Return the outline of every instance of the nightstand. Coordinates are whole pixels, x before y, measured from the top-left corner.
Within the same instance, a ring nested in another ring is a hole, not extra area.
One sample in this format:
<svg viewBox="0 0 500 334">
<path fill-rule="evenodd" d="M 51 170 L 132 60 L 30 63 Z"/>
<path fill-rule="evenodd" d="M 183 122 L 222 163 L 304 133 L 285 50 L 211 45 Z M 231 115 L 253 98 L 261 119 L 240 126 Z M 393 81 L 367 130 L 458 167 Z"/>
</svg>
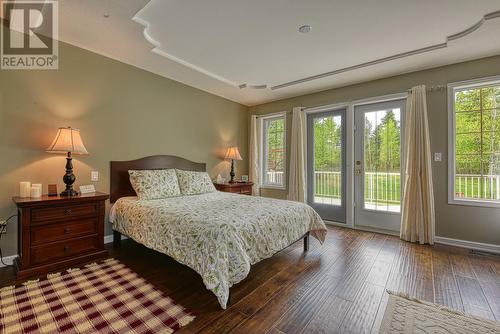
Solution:
<svg viewBox="0 0 500 334">
<path fill-rule="evenodd" d="M 239 194 L 252 195 L 252 190 L 253 182 L 237 182 L 235 183 L 224 183 L 222 184 L 214 183 L 216 189 L 223 192 L 237 193 Z"/>
<path fill-rule="evenodd" d="M 71 197 L 49 196 L 45 195 L 40 198 L 28 198 L 12 197 L 18 208 L 18 252 L 19 256 L 15 261 L 16 274 L 18 279 L 41 275 L 51 271 L 68 268 L 75 265 L 105 257 L 107 253 L 104 247 L 104 230 L 105 202 L 109 196 L 103 193 L 94 193 Z"/>
</svg>

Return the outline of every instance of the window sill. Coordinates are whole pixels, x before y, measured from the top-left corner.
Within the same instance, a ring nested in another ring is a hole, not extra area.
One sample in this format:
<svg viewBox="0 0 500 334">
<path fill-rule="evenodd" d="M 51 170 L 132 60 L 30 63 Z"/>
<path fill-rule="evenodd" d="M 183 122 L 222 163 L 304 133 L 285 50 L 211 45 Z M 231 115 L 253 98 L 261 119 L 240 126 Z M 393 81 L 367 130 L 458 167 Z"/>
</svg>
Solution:
<svg viewBox="0 0 500 334">
<path fill-rule="evenodd" d="M 492 202 L 476 200 L 466 199 L 462 200 L 458 199 L 450 199 L 447 204 L 454 205 L 470 206 L 483 207 L 496 208 L 500 208 L 500 202 Z"/>
</svg>

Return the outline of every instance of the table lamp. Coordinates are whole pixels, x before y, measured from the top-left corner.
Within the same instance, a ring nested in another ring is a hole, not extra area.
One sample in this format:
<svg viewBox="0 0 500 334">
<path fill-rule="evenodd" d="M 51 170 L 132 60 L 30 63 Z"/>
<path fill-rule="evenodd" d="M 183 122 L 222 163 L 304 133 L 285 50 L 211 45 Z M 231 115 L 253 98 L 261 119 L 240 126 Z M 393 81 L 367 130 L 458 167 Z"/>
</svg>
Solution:
<svg viewBox="0 0 500 334">
<path fill-rule="evenodd" d="M 234 168 L 234 160 L 242 160 L 242 158 L 237 147 L 229 147 L 227 150 L 225 157 L 225 159 L 231 159 L 231 168 L 230 175 L 231 177 L 229 183 L 233 183 L 237 182 L 234 180 L 235 175 Z"/>
<path fill-rule="evenodd" d="M 59 196 L 75 196 L 79 193 L 73 189 L 73 183 L 75 182 L 76 178 L 73 173 L 72 154 L 88 154 L 88 153 L 82 141 L 79 130 L 68 127 L 59 128 L 55 138 L 51 145 L 45 150 L 50 153 L 62 153 L 67 154 L 66 173 L 63 178 L 64 183 L 66 184 L 66 189 Z"/>
</svg>

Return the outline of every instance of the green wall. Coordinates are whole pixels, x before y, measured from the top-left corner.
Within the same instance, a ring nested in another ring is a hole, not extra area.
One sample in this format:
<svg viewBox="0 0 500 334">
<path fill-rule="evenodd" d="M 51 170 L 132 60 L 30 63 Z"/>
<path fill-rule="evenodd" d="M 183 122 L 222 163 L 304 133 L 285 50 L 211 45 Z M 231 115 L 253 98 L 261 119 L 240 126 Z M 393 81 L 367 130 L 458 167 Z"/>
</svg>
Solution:
<svg viewBox="0 0 500 334">
<path fill-rule="evenodd" d="M 448 134 L 447 127 L 447 91 L 428 92 L 428 109 L 432 152 L 443 152 L 443 162 L 432 162 L 433 169 L 436 219 L 436 236 L 445 237 L 500 245 L 500 209 L 454 205 L 449 205 L 447 197 L 448 187 L 447 161 L 448 147 L 447 138 Z M 338 103 L 404 92 L 411 87 L 420 84 L 424 84 L 428 86 L 444 85 L 453 82 L 491 76 L 500 75 L 500 56 L 487 58 L 396 76 L 341 88 L 328 90 L 260 105 L 249 108 L 249 114 L 264 114 L 290 110 L 296 106 L 311 107 Z M 272 189 L 262 189 L 262 195 L 279 198 L 286 198 L 287 191 Z M 287 114 L 287 128 L 291 129 L 291 116 Z M 287 148 L 290 144 L 290 132 L 287 132 Z M 289 149 L 286 157 L 289 161 Z"/>
<path fill-rule="evenodd" d="M 77 178 L 76 185 L 90 184 L 90 171 L 95 170 L 100 172 L 100 181 L 94 183 L 98 191 L 109 192 L 109 164 L 111 160 L 126 160 L 159 154 L 177 155 L 193 161 L 207 163 L 208 171 L 212 176 L 229 174 L 229 163 L 218 157 L 221 149 L 230 145 L 238 145 L 244 160 L 237 163 L 238 174 L 247 174 L 247 107 L 148 72 L 64 43 L 59 43 L 59 70 L 22 70 L 0 71 L 0 220 L 17 211 L 10 198 L 19 193 L 19 181 L 29 181 L 43 184 L 46 193 L 48 183 L 57 183 L 59 192 L 63 189 L 62 177 L 64 173 L 65 157 L 44 152 L 55 136 L 58 126 L 72 126 L 81 130 L 83 140 L 90 156 L 75 156 L 74 165 Z M 1 246 L 5 256 L 17 253 L 16 243 L 17 228 L 15 223 L 11 223 L 1 241 Z M 110 225 L 106 222 L 106 235 L 111 233 Z"/>
</svg>

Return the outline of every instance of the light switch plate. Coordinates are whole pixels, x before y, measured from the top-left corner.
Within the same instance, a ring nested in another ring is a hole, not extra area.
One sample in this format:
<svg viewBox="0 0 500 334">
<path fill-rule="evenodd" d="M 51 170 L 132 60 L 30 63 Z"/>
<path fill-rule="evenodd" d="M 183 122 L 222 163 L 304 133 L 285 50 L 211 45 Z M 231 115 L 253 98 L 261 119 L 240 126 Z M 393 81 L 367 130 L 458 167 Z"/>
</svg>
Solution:
<svg viewBox="0 0 500 334">
<path fill-rule="evenodd" d="M 99 181 L 99 172 L 97 171 L 91 171 L 91 181 Z"/>
<path fill-rule="evenodd" d="M 82 194 L 93 193 L 97 192 L 96 191 L 94 185 L 82 185 L 79 187 L 81 195 Z"/>
<path fill-rule="evenodd" d="M 442 160 L 442 153 L 440 152 L 435 152 L 434 155 L 434 161 L 439 162 L 443 161 Z"/>
</svg>

